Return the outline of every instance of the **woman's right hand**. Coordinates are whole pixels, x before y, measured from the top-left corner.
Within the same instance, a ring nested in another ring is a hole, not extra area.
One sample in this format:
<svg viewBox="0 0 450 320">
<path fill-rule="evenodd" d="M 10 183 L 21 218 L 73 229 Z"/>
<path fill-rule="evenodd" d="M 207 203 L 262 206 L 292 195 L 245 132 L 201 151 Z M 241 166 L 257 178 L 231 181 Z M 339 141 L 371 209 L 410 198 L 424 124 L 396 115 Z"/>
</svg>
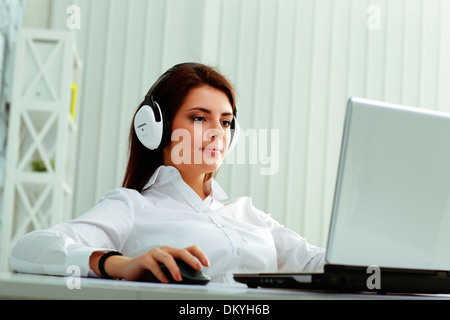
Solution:
<svg viewBox="0 0 450 320">
<path fill-rule="evenodd" d="M 169 281 L 162 271 L 159 263 L 164 264 L 170 272 L 175 281 L 181 281 L 182 279 L 180 271 L 174 259 L 181 259 L 196 270 L 202 269 L 202 266 L 209 266 L 209 261 L 206 255 L 198 246 L 194 245 L 183 249 L 174 248 L 167 246 L 163 246 L 159 248 L 154 248 L 142 255 L 135 258 L 131 258 L 122 256 L 112 256 L 105 260 L 104 268 L 107 274 L 113 278 L 130 280 L 131 281 L 143 281 L 151 279 L 152 273 L 161 283 L 168 283 Z M 96 251 L 90 255 L 90 267 L 96 274 L 100 276 L 98 268 L 98 261 L 105 252 L 101 251 Z"/>
</svg>

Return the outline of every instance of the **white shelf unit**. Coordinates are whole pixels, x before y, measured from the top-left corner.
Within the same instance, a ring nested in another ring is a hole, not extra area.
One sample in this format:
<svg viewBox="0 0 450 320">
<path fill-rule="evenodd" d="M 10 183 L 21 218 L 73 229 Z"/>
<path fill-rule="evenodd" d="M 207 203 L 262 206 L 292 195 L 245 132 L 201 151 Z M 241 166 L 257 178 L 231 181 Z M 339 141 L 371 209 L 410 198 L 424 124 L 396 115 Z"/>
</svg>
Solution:
<svg viewBox="0 0 450 320">
<path fill-rule="evenodd" d="M 61 221 L 72 217 L 72 193 L 74 180 L 77 139 L 77 121 L 79 108 L 74 103 L 81 80 L 82 64 L 76 49 L 74 36 L 70 31 L 41 29 L 21 29 L 18 34 L 15 59 L 7 146 L 1 243 L 0 252 L 0 271 L 9 271 L 9 257 L 11 249 L 20 237 L 33 230 L 48 228 Z"/>
</svg>

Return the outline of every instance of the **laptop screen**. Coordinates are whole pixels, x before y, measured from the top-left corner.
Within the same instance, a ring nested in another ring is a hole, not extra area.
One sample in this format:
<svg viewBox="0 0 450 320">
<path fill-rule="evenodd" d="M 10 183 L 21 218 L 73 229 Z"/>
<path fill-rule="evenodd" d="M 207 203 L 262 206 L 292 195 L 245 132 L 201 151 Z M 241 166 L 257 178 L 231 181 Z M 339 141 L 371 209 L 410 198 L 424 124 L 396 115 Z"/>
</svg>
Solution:
<svg viewBox="0 0 450 320">
<path fill-rule="evenodd" d="M 351 98 L 348 105 L 334 204 L 328 242 L 327 262 L 333 264 L 356 265 L 364 266 L 375 265 L 382 267 L 440 270 L 450 270 L 450 115 L 441 113 L 360 99 Z"/>
</svg>

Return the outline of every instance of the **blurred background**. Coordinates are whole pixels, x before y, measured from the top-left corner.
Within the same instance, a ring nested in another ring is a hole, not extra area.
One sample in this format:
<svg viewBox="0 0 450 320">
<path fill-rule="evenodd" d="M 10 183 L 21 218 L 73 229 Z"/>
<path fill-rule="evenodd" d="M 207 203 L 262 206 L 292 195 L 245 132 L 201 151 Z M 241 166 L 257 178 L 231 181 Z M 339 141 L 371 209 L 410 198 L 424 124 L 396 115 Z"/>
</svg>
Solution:
<svg viewBox="0 0 450 320">
<path fill-rule="evenodd" d="M 23 28 L 57 30 L 70 34 L 82 68 L 77 86 L 76 111 L 77 143 L 65 145 L 66 149 L 75 149 L 70 203 L 64 217 L 78 217 L 98 202 L 102 195 L 121 184 L 126 164 L 128 134 L 134 111 L 148 90 L 161 73 L 179 62 L 194 61 L 218 67 L 236 86 L 239 122 L 244 132 L 235 151 L 242 154 L 229 157 L 216 178 L 230 197 L 251 196 L 256 207 L 270 214 L 281 223 L 301 234 L 315 245 L 326 246 L 347 100 L 354 96 L 450 112 L 450 0 L 129 0 L 27 0 L 1 0 L 0 5 L 3 42 L 1 129 L 0 136 L 0 183 L 2 194 L 6 193 L 8 176 L 14 173 L 6 169 L 11 115 L 15 105 L 10 93 L 15 75 L 25 68 L 13 64 L 16 37 Z M 1 216 L 3 228 L 16 224 L 17 205 L 7 205 L 15 195 L 14 190 L 3 201 Z M 36 227 L 35 219 L 30 219 L 25 231 Z"/>
</svg>

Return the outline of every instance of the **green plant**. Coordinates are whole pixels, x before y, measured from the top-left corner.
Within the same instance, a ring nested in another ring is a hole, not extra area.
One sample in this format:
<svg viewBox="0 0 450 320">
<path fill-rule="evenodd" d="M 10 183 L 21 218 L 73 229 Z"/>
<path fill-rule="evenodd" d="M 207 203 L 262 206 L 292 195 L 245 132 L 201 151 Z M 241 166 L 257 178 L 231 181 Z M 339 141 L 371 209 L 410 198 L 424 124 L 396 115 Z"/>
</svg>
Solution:
<svg viewBox="0 0 450 320">
<path fill-rule="evenodd" d="M 39 172 L 46 172 L 47 170 L 43 160 L 39 159 L 36 159 L 31 162 L 31 167 L 32 171 Z M 53 169 L 55 169 L 54 162 L 54 161 L 52 158 L 50 161 L 50 164 Z"/>
</svg>

